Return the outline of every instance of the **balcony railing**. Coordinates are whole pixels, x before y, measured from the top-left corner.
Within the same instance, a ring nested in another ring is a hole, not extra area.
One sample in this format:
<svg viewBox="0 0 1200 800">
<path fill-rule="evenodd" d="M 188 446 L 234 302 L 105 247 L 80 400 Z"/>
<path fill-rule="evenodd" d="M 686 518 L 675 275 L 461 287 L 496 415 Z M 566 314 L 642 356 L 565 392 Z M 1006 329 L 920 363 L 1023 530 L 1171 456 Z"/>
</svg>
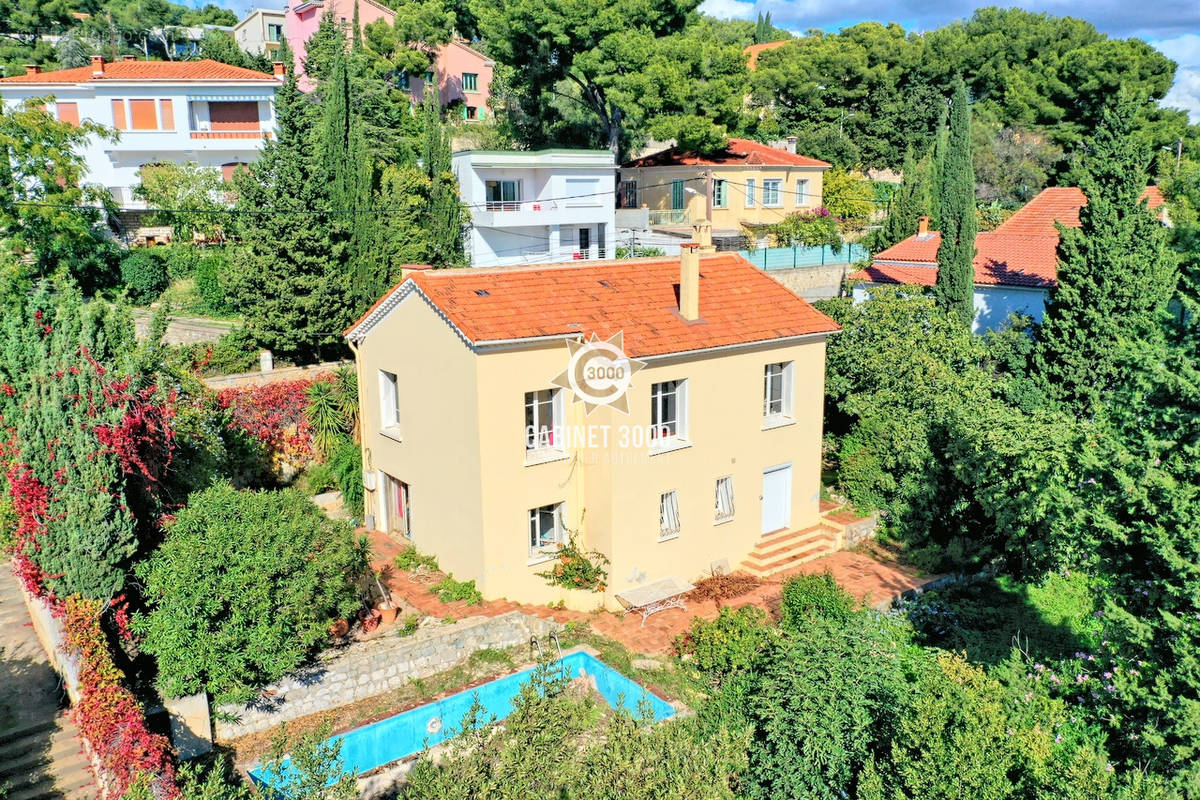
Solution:
<svg viewBox="0 0 1200 800">
<path fill-rule="evenodd" d="M 690 217 L 687 209 L 678 209 L 658 210 L 650 209 L 648 212 L 648 223 L 650 227 L 663 226 L 671 226 L 686 225 L 690 224 Z"/>
<path fill-rule="evenodd" d="M 500 212 L 508 212 L 525 211 L 527 212 L 548 211 L 557 209 L 557 204 L 551 201 L 494 201 L 490 200 L 485 203 L 485 209 L 489 211 Z"/>
<path fill-rule="evenodd" d="M 190 131 L 190 138 L 195 139 L 254 139 L 271 138 L 271 131 L 258 130 L 256 131 Z"/>
</svg>

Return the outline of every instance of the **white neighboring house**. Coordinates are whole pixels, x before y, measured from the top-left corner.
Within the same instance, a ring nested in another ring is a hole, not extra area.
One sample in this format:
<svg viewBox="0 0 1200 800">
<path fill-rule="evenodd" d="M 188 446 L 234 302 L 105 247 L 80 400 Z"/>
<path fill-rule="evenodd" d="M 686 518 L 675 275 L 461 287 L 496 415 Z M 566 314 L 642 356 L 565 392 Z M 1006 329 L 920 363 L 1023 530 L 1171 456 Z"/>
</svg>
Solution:
<svg viewBox="0 0 1200 800">
<path fill-rule="evenodd" d="M 116 142 L 91 137 L 85 146 L 86 182 L 106 187 L 122 210 L 144 209 L 143 201 L 133 199 L 132 189 L 140 183 L 139 170 L 145 164 L 164 161 L 219 168 L 228 180 L 238 166 L 255 160 L 265 140 L 274 134 L 274 97 L 284 76 L 282 65 L 276 65 L 275 76 L 209 60 L 182 62 L 155 62 L 126 59 L 111 63 L 96 55 L 89 66 L 44 72 L 39 67 L 27 66 L 25 74 L 0 79 L 0 100 L 8 109 L 32 98 L 52 97 L 46 109 L 59 120 L 76 124 L 88 119 L 119 132 Z"/>
<path fill-rule="evenodd" d="M 284 36 L 286 12 L 282 9 L 255 8 L 233 27 L 233 35 L 238 46 L 244 51 L 272 58 L 281 46 Z"/>
<path fill-rule="evenodd" d="M 473 225 L 465 237 L 465 249 L 473 266 L 484 267 L 614 258 L 616 162 L 609 151 L 549 149 L 538 151 L 464 151 L 453 154 L 452 167 L 458 181 L 461 200 L 468 206 Z"/>
</svg>

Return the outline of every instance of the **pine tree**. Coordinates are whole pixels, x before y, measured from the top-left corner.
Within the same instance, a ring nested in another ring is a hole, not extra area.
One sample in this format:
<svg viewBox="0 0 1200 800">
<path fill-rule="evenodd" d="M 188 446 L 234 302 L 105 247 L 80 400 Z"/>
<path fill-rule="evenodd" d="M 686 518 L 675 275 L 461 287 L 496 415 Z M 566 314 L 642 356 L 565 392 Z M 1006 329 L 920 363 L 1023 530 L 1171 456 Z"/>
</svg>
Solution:
<svg viewBox="0 0 1200 800">
<path fill-rule="evenodd" d="M 458 198 L 457 181 L 451 169 L 451 150 L 449 136 L 442 123 L 439 100 L 436 91 L 429 90 L 422 105 L 422 132 L 419 157 L 422 168 L 430 183 L 428 214 L 425 220 L 425 228 L 430 242 L 430 263 L 438 267 L 462 264 L 464 260 L 462 233 L 464 222 L 464 210 Z"/>
<path fill-rule="evenodd" d="M 1177 282 L 1176 260 L 1168 248 L 1168 233 L 1139 199 L 1146 185 L 1149 156 L 1134 134 L 1139 109 L 1136 103 L 1123 96 L 1103 111 L 1101 123 L 1089 140 L 1080 187 L 1089 202 L 1080 211 L 1080 228 L 1060 228 L 1058 281 L 1039 333 L 1038 372 L 1048 396 L 1083 414 L 1091 413 L 1120 376 L 1118 364 L 1123 340 L 1147 342 L 1162 337 L 1161 319 Z"/>
<path fill-rule="evenodd" d="M 955 78 L 945 156 L 940 166 L 937 193 L 939 197 L 941 242 L 937 251 L 938 273 L 935 295 L 941 308 L 947 312 L 955 315 L 968 327 L 975 317 L 973 307 L 975 239 L 977 224 L 975 208 L 975 184 L 971 153 L 970 112 L 965 84 L 960 76 Z"/>
<path fill-rule="evenodd" d="M 910 150 L 906 156 L 903 167 L 903 180 L 881 229 L 878 235 L 879 249 L 885 249 L 911 236 L 917 232 L 919 217 L 928 214 L 927 183 L 928 164 L 925 160 L 918 162 Z"/>
</svg>

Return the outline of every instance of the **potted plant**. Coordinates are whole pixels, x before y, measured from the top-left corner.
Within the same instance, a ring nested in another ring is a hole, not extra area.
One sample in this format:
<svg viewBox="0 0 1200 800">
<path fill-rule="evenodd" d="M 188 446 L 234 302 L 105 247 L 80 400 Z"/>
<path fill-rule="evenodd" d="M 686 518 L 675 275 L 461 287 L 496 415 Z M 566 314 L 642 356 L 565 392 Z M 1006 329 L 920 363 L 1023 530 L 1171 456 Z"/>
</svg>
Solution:
<svg viewBox="0 0 1200 800">
<path fill-rule="evenodd" d="M 376 585 L 380 591 L 381 599 L 374 609 L 378 612 L 381 624 L 388 624 L 392 622 L 396 619 L 398 613 L 398 609 L 392 601 L 390 595 L 384 587 L 380 579 L 381 572 L 375 572 L 374 577 Z"/>
</svg>

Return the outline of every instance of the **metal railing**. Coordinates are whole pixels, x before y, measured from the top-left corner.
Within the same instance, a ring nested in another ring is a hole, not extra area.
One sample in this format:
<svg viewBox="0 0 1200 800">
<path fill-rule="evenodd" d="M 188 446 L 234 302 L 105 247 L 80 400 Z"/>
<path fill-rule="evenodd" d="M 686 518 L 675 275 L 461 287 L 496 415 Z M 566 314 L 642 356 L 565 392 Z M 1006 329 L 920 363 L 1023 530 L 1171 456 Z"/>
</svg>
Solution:
<svg viewBox="0 0 1200 800">
<path fill-rule="evenodd" d="M 828 264 L 838 264 L 853 263 L 867 260 L 870 254 L 865 247 L 856 243 L 845 243 L 838 252 L 827 246 L 815 247 L 768 248 L 737 251 L 745 258 L 759 268 L 770 271 L 822 266 Z"/>
<path fill-rule="evenodd" d="M 685 225 L 690 224 L 691 220 L 687 209 L 674 209 L 660 210 L 648 209 L 649 225 L 652 227 L 656 226 L 677 225 Z"/>
</svg>

